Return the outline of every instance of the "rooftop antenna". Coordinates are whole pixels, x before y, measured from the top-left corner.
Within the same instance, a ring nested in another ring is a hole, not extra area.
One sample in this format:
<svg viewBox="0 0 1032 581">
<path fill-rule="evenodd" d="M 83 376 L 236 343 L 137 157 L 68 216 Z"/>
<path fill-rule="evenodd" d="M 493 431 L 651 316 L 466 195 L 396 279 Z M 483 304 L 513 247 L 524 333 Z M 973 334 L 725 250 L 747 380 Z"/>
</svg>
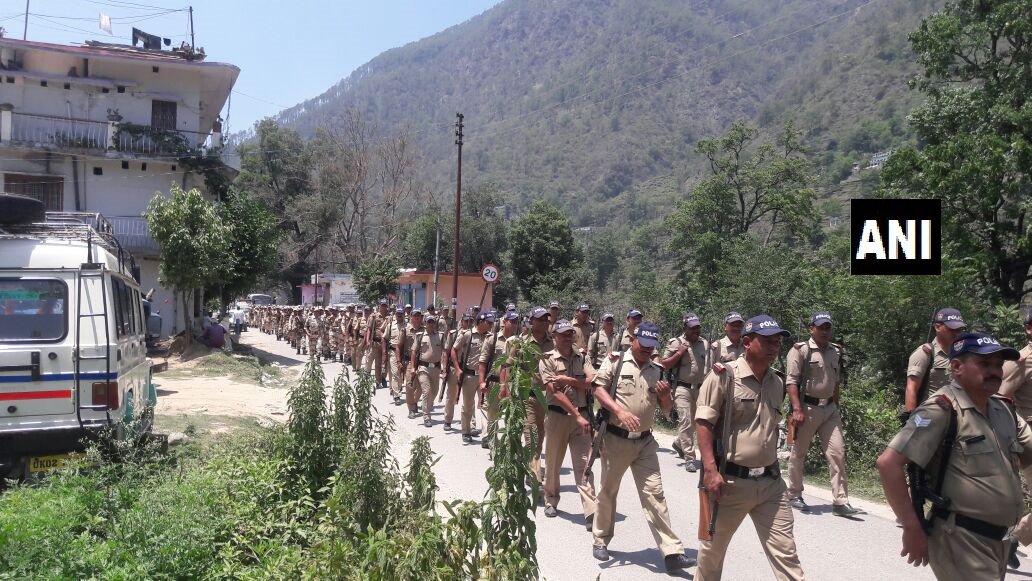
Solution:
<svg viewBox="0 0 1032 581">
<path fill-rule="evenodd" d="M 28 20 L 30 5 L 30 0 L 26 0 L 26 6 L 24 20 L 23 40 L 27 40 L 27 34 Z"/>
</svg>

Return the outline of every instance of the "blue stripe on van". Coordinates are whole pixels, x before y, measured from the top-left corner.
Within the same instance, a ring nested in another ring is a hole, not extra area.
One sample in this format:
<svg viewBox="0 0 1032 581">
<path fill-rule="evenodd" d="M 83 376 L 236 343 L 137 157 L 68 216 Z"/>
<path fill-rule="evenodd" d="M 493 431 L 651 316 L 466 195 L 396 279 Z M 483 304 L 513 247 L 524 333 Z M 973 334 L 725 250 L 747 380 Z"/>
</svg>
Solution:
<svg viewBox="0 0 1032 581">
<path fill-rule="evenodd" d="M 81 373 L 79 378 L 89 380 L 117 380 L 117 373 Z M 40 381 L 61 381 L 74 380 L 76 374 L 72 373 L 62 373 L 58 374 L 45 374 L 41 376 Z M 23 376 L 0 376 L 0 383 L 33 382 L 31 375 Z"/>
</svg>

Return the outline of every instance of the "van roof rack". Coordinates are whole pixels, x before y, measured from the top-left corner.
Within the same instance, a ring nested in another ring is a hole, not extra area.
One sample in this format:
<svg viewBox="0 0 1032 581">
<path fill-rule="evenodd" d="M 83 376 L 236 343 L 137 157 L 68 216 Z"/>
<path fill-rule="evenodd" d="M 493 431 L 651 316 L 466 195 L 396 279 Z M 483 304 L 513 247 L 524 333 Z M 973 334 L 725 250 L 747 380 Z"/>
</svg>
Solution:
<svg viewBox="0 0 1032 581">
<path fill-rule="evenodd" d="M 133 255 L 124 249 L 116 237 L 111 223 L 100 213 L 80 212 L 46 212 L 46 222 L 7 224 L 0 228 L 0 237 L 42 239 L 82 240 L 88 244 L 86 262 L 93 262 L 93 250 L 91 245 L 95 244 L 107 250 L 117 257 L 120 270 L 127 267 L 131 276 L 136 277 L 136 264 Z"/>
</svg>

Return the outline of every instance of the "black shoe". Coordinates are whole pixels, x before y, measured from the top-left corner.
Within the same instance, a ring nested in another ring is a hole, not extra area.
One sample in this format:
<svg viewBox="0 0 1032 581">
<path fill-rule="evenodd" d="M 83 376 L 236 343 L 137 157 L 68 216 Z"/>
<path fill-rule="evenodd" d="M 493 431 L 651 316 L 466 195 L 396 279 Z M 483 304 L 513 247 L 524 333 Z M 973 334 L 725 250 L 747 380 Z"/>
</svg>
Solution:
<svg viewBox="0 0 1032 581">
<path fill-rule="evenodd" d="M 470 432 L 469 433 L 473 436 L 478 436 L 481 434 L 481 430 L 478 428 L 472 428 Z"/>
<path fill-rule="evenodd" d="M 417 418 L 419 414 L 416 410 L 412 409 L 410 409 L 408 415 L 408 419 L 413 419 Z"/>
<path fill-rule="evenodd" d="M 546 517 L 553 518 L 557 516 L 557 510 L 554 506 L 546 505 L 544 509 L 544 514 Z"/>
<path fill-rule="evenodd" d="M 482 439 L 481 443 L 481 447 L 484 449 L 490 449 L 490 444 L 488 440 L 486 439 Z"/>
<path fill-rule="evenodd" d="M 683 459 L 685 455 L 682 447 L 679 442 L 675 440 L 672 446 L 672 448 L 679 458 Z"/>
<path fill-rule="evenodd" d="M 444 430 L 449 432 L 453 430 L 452 429 L 451 422 L 445 422 L 444 425 Z"/>
<path fill-rule="evenodd" d="M 591 532 L 593 529 L 593 524 L 594 516 L 593 514 L 585 517 L 585 527 L 587 531 Z"/>
<path fill-rule="evenodd" d="M 1018 569 L 1020 565 L 1020 561 L 1017 555 L 1018 543 L 1015 541 L 1013 541 L 1008 555 L 1007 564 L 1010 569 Z"/>
<path fill-rule="evenodd" d="M 608 561 L 610 557 L 607 547 L 603 545 L 594 545 L 592 551 L 593 557 L 600 561 Z"/>
<path fill-rule="evenodd" d="M 394 405 L 398 406 L 402 405 L 403 401 L 399 396 L 394 396 L 393 400 L 394 404 Z"/>
<path fill-rule="evenodd" d="M 668 573 L 679 570 L 687 569 L 696 565 L 696 560 L 688 557 L 682 553 L 676 554 L 665 556 L 664 560 L 665 568 Z"/>
<path fill-rule="evenodd" d="M 801 496 L 797 496 L 790 499 L 790 507 L 794 508 L 803 512 L 808 512 L 810 511 L 809 507 L 802 498 Z"/>
<path fill-rule="evenodd" d="M 697 461 L 693 460 L 689 460 L 685 462 L 685 468 L 687 472 L 692 473 L 696 473 L 698 470 L 698 465 Z"/>
<path fill-rule="evenodd" d="M 429 418 L 424 418 L 423 425 L 428 428 L 432 426 L 432 420 Z"/>
<path fill-rule="evenodd" d="M 464 434 L 463 433 L 462 438 L 463 443 L 468 444 L 472 443 L 473 439 L 473 437 L 469 434 Z"/>
<path fill-rule="evenodd" d="M 864 514 L 864 511 L 852 507 L 849 503 L 841 505 L 833 505 L 833 514 L 837 516 L 841 516 L 846 517 L 854 516 L 860 514 Z"/>
</svg>

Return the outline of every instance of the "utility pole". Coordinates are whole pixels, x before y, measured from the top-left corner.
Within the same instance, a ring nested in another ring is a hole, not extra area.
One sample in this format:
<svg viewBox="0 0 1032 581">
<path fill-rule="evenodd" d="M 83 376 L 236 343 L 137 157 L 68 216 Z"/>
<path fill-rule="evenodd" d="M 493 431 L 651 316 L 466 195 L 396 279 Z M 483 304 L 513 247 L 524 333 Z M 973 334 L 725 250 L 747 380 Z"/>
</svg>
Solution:
<svg viewBox="0 0 1032 581">
<path fill-rule="evenodd" d="M 24 20 L 23 40 L 27 40 L 27 35 L 28 19 L 30 7 L 30 0 L 26 0 L 26 4 Z"/>
<path fill-rule="evenodd" d="M 196 47 L 194 35 L 193 12 L 193 7 L 189 5 L 189 21 L 190 25 L 191 45 L 192 50 L 196 51 Z"/>
<path fill-rule="evenodd" d="M 439 212 L 438 214 L 435 248 L 434 265 L 433 294 L 433 303 L 436 307 L 438 303 L 439 264 L 439 256 L 441 232 L 441 217 Z"/>
<path fill-rule="evenodd" d="M 457 113 L 456 129 L 455 133 L 457 137 L 455 142 L 458 150 L 457 180 L 456 185 L 455 216 L 454 250 L 453 261 L 453 275 L 452 304 L 455 316 L 459 317 L 458 308 L 458 289 L 460 261 L 460 239 L 461 217 L 461 181 L 462 169 L 463 121 L 464 115 L 461 113 Z"/>
</svg>

